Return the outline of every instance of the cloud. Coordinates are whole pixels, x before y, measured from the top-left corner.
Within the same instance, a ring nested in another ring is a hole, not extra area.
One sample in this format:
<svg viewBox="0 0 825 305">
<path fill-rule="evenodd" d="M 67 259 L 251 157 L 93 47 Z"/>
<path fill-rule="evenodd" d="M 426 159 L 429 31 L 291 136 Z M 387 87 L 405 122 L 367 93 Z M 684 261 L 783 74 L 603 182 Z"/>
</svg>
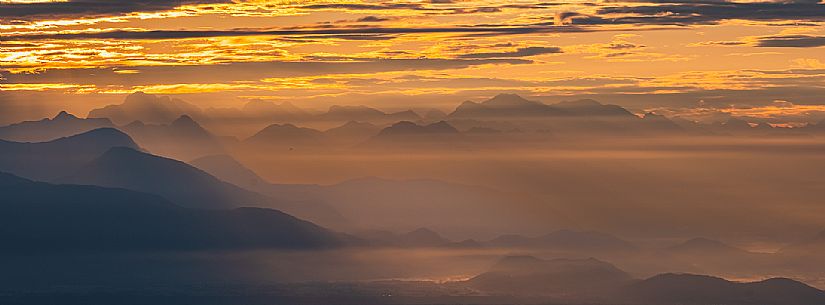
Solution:
<svg viewBox="0 0 825 305">
<path fill-rule="evenodd" d="M 121 15 L 136 12 L 147 12 L 169 10 L 184 5 L 226 3 L 230 3 L 230 0 L 138 0 L 130 1 L 108 0 L 72 0 L 63 2 L 8 3 L 0 1 L 0 21 L 43 19 L 54 19 L 72 17 L 86 17 L 108 15 Z"/>
<path fill-rule="evenodd" d="M 128 86 L 158 84 L 174 84 L 183 81 L 197 83 L 257 81 L 262 79 L 276 77 L 300 77 L 317 75 L 373 73 L 392 71 L 412 71 L 458 69 L 481 65 L 496 64 L 529 64 L 533 61 L 521 59 L 387 59 L 352 58 L 342 61 L 294 61 L 240 62 L 210 65 L 143 66 L 121 67 L 128 70 L 132 73 L 119 73 L 120 67 L 101 68 L 51 69 L 36 73 L 14 73 L 0 70 L 0 84 L 24 84 L 61 83 L 68 79 L 98 86 Z"/>
<path fill-rule="evenodd" d="M 643 24 L 676 25 L 712 24 L 727 20 L 776 21 L 825 21 L 825 5 L 818 1 L 809 0 L 805 1 L 755 2 L 736 2 L 717 0 L 703 1 L 667 0 L 665 1 L 629 1 L 634 2 L 648 3 L 622 6 L 605 6 L 597 9 L 595 16 L 579 17 L 571 20 L 575 24 Z"/>
<path fill-rule="evenodd" d="M 315 29 L 280 29 L 272 30 L 264 29 L 242 30 L 154 30 L 148 31 L 124 30 L 60 33 L 16 34 L 0 36 L 0 41 L 22 41 L 57 39 L 62 40 L 107 39 L 148 40 L 223 37 L 256 36 L 289 36 L 312 35 L 356 35 L 361 34 L 380 35 L 403 34 L 448 33 L 484 33 L 506 35 L 541 33 L 576 32 L 588 32 L 592 30 L 570 26 L 467 26 L 465 27 L 424 27 L 420 28 L 378 27 L 329 28 Z"/>
<path fill-rule="evenodd" d="M 784 47 L 801 48 L 820 47 L 825 46 L 825 36 L 799 35 L 788 35 L 786 36 L 773 36 L 759 37 L 756 45 L 759 47 Z"/>
<path fill-rule="evenodd" d="M 381 22 L 393 20 L 393 18 L 384 17 L 374 16 L 365 16 L 367 17 L 363 17 L 356 20 L 358 22 Z"/>
<path fill-rule="evenodd" d="M 471 58 L 475 59 L 488 58 L 502 58 L 525 57 L 546 54 L 551 54 L 562 53 L 562 49 L 558 47 L 523 47 L 525 48 L 520 48 L 514 51 L 496 52 L 471 53 L 458 56 L 460 58 Z"/>
</svg>

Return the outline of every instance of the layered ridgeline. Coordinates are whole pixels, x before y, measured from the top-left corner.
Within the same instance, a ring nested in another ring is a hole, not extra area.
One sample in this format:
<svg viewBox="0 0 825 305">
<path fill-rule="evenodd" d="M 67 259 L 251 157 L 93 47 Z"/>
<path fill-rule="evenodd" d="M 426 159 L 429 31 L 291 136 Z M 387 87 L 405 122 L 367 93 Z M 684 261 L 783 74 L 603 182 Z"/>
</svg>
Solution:
<svg viewBox="0 0 825 305">
<path fill-rule="evenodd" d="M 636 114 L 617 105 L 603 104 L 594 100 L 578 100 L 549 104 L 530 100 L 514 94 L 502 94 L 480 102 L 464 102 L 448 113 L 434 110 L 422 111 L 423 115 L 410 111 L 387 112 L 364 106 L 332 106 L 325 111 L 305 110 L 287 102 L 279 104 L 262 101 L 252 101 L 242 108 L 201 108 L 185 101 L 138 92 L 128 96 L 122 104 L 92 110 L 86 120 L 63 112 L 54 117 L 0 127 L 0 139 L 11 141 L 43 142 L 99 128 L 118 126 L 140 145 L 156 154 L 183 160 L 189 160 L 208 155 L 221 154 L 238 147 L 258 151 L 274 149 L 319 151 L 352 148 L 386 149 L 399 146 L 403 149 L 427 148 L 466 149 L 478 146 L 521 143 L 550 144 L 565 140 L 581 140 L 583 136 L 683 136 L 687 135 L 744 136 L 823 134 L 825 123 L 813 124 L 800 128 L 778 128 L 763 122 L 758 124 L 735 117 L 716 123 L 699 123 L 681 118 L 670 118 L 653 113 Z M 230 135 L 246 140 L 239 143 Z"/>
<path fill-rule="evenodd" d="M 49 141 L 82 133 L 101 128 L 111 128 L 115 126 L 108 118 L 93 118 L 83 119 L 75 116 L 64 111 L 62 111 L 52 118 L 46 118 L 36 121 L 27 121 L 6 126 L 0 127 L 0 139 L 9 141 L 26 142 L 42 142 Z"/>
<path fill-rule="evenodd" d="M 310 249 L 340 247 L 353 240 L 344 235 L 336 233 L 276 210 L 257 208 L 240 208 L 224 210 L 210 210 L 183 208 L 157 195 L 117 188 L 81 185 L 59 185 L 37 182 L 0 172 L 0 193 L 3 197 L 0 206 L 0 239 L 4 242 L 3 253 L 50 253 L 65 251 L 103 253 L 115 251 L 218 250 L 247 249 Z"/>
<path fill-rule="evenodd" d="M 140 121 L 135 121 L 120 128 L 128 134 L 143 147 L 156 154 L 182 160 L 189 160 L 203 156 L 223 153 L 225 150 L 220 137 L 214 135 L 203 127 L 188 115 L 183 115 L 168 124 L 147 124 Z"/>
<path fill-rule="evenodd" d="M 530 256 L 507 256 L 498 261 L 487 271 L 468 280 L 464 284 L 483 292 L 494 295 L 529 296 L 543 298 L 547 301 L 595 304 L 652 304 L 665 305 L 678 304 L 807 305 L 822 304 L 825 300 L 825 292 L 793 280 L 782 278 L 774 278 L 753 282 L 735 282 L 716 277 L 702 275 L 666 273 L 639 280 L 612 264 L 592 258 L 586 259 L 559 259 L 545 260 Z"/>
<path fill-rule="evenodd" d="M 122 188 L 161 195 L 173 202 L 185 207 L 207 209 L 221 209 L 237 207 L 262 207 L 278 209 L 299 217 L 326 225 L 339 226 L 346 222 L 334 209 L 317 202 L 277 199 L 227 183 L 203 171 L 183 162 L 150 154 L 126 147 L 115 147 L 107 151 L 70 174 L 56 181 L 72 184 L 83 184 Z"/>
<path fill-rule="evenodd" d="M 279 209 L 302 218 L 332 226 L 343 226 L 346 222 L 336 210 L 318 202 L 276 199 L 227 183 L 205 172 L 180 161 L 150 154 L 144 151 L 126 134 L 116 129 L 104 128 L 47 142 L 29 143 L 0 141 L 0 171 L 6 172 L 33 180 L 121 188 L 160 195 L 176 204 L 189 208 L 218 209 L 251 206 Z"/>
<path fill-rule="evenodd" d="M 139 146 L 126 134 L 116 129 L 110 128 L 101 128 L 75 135 L 44 142 L 31 143 L 27 142 L 16 142 L 0 140 L 0 171 L 8 172 L 23 177 L 36 180 L 50 181 L 70 175 L 111 149 L 117 147 L 128 148 L 134 150 L 140 150 Z"/>
</svg>

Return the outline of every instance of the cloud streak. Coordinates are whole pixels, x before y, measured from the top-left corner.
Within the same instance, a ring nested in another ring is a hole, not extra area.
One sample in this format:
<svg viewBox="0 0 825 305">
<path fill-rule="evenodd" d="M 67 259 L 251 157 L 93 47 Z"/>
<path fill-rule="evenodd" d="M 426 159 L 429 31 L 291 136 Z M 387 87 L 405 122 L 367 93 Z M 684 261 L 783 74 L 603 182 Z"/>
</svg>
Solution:
<svg viewBox="0 0 825 305">
<path fill-rule="evenodd" d="M 136 12 L 148 12 L 168 10 L 185 5 L 202 4 L 230 3 L 230 0 L 141 0 L 129 1 L 107 0 L 73 0 L 64 2 L 11 3 L 0 3 L 0 21 L 42 19 L 54 19 L 70 17 L 85 17 L 107 15 L 119 15 Z"/>
<path fill-rule="evenodd" d="M 265 29 L 245 30 L 154 30 L 148 31 L 126 30 L 117 30 L 98 32 L 49 33 L 5 35 L 0 37 L 0 41 L 51 40 L 119 39 L 136 40 L 151 40 L 174 39 L 252 36 L 283 36 L 320 35 L 350 35 L 361 34 L 384 35 L 411 34 L 446 33 L 460 34 L 465 33 L 489 33 L 515 35 L 522 34 L 575 32 L 586 32 L 594 30 L 579 27 L 569 26 L 470 26 L 466 27 L 430 27 L 412 28 L 390 27 L 367 27 L 320 29 L 277 29 L 269 30 Z"/>
<path fill-rule="evenodd" d="M 561 48 L 557 47 L 524 47 L 513 51 L 499 52 L 491 52 L 475 53 L 463 54 L 457 57 L 462 58 L 471 58 L 475 59 L 486 58 L 505 58 L 524 57 L 540 55 L 547 54 L 554 54 L 563 52 Z"/>
</svg>

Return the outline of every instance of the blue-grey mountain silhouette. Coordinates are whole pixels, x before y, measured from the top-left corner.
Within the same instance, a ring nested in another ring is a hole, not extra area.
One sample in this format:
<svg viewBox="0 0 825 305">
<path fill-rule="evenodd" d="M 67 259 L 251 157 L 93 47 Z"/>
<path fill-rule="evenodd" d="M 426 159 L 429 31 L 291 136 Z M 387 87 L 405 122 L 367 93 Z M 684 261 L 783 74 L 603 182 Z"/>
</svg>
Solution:
<svg viewBox="0 0 825 305">
<path fill-rule="evenodd" d="M 187 115 L 200 118 L 202 116 L 201 111 L 198 107 L 179 99 L 173 98 L 166 96 L 157 96 L 140 92 L 136 92 L 127 96 L 122 104 L 114 105 L 109 105 L 104 107 L 91 110 L 88 116 L 90 118 L 107 118 L 116 124 L 121 125 L 127 124 L 135 121 L 139 121 L 150 124 L 166 124 L 183 115 Z"/>
<path fill-rule="evenodd" d="M 8 172 L 23 177 L 36 180 L 49 181 L 71 174 L 109 150 L 116 147 L 125 147 L 135 150 L 140 148 L 128 135 L 116 129 L 110 128 L 102 128 L 83 133 L 46 142 L 30 143 L 13 142 L 0 140 L 0 171 Z"/>
<path fill-rule="evenodd" d="M 724 304 L 747 305 L 812 305 L 825 303 L 825 292 L 793 280 L 782 278 L 774 278 L 756 282 L 734 282 L 712 276 L 685 274 L 671 274 L 658 275 L 633 284 L 623 289 L 619 299 L 629 302 L 649 304 Z"/>
<path fill-rule="evenodd" d="M 336 247 L 354 239 L 331 231 L 276 210 L 257 208 L 240 208 L 229 210 L 209 210 L 189 209 L 178 206 L 156 195 L 116 188 L 106 188 L 97 186 L 57 185 L 32 181 L 0 172 L 0 191 L 2 195 L 0 219 L 0 238 L 4 246 L 0 252 L 9 253 L 49 253 L 64 251 L 76 251 L 100 253 L 115 251 L 213 250 L 278 248 L 295 249 Z"/>
<path fill-rule="evenodd" d="M 65 111 L 62 111 L 52 118 L 46 118 L 36 121 L 27 121 L 6 126 L 0 127 L 0 139 L 19 142 L 42 142 L 54 140 L 58 138 L 74 135 L 100 128 L 112 128 L 114 126 L 110 120 L 105 118 L 97 118 L 81 119 Z"/>
<path fill-rule="evenodd" d="M 81 168 L 75 173 L 60 180 L 61 183 L 96 185 L 100 186 L 121 188 L 160 195 L 174 203 L 189 208 L 212 209 L 226 209 L 238 207 L 261 207 L 278 209 L 304 219 L 325 224 L 338 224 L 345 221 L 339 213 L 330 207 L 315 202 L 284 200 L 260 194 L 223 181 L 197 168 L 183 162 L 150 154 L 127 148 L 113 148 Z"/>
<path fill-rule="evenodd" d="M 474 288 L 490 293 L 530 296 L 548 296 L 581 301 L 591 301 L 596 300 L 622 286 L 632 283 L 633 279 L 629 274 L 608 263 L 591 258 L 587 259 L 559 259 L 545 260 L 530 256 L 510 256 L 502 258 L 487 271 L 468 280 L 467 284 Z"/>
<path fill-rule="evenodd" d="M 276 147 L 281 148 L 294 148 L 298 147 L 303 148 L 309 147 L 314 148 L 323 146 L 326 143 L 327 139 L 324 133 L 314 129 L 296 126 L 292 124 L 272 124 L 261 130 L 244 141 L 245 145 L 260 149 L 264 149 Z"/>
<path fill-rule="evenodd" d="M 129 134 L 139 145 L 155 154 L 184 160 L 188 160 L 208 155 L 221 154 L 224 150 L 219 138 L 208 131 L 195 121 L 189 115 L 182 115 L 169 124 L 145 124 L 139 120 L 122 127 L 123 131 Z"/>
</svg>

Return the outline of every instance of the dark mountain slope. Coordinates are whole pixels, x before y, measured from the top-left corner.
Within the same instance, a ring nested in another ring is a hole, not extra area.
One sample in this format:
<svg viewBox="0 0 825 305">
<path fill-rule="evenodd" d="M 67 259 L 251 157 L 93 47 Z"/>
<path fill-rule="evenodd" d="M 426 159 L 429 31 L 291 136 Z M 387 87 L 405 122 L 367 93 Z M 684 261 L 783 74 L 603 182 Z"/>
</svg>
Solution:
<svg viewBox="0 0 825 305">
<path fill-rule="evenodd" d="M 2 252 L 22 252 L 35 253 L 59 251 L 135 251 L 280 248 L 294 249 L 335 247 L 343 244 L 345 237 L 276 210 L 253 208 L 244 208 L 222 211 L 188 209 L 177 206 L 158 196 L 121 189 L 104 188 L 96 186 L 58 185 L 30 181 L 8 174 L 0 173 L 0 239 L 3 243 Z"/>
<path fill-rule="evenodd" d="M 719 304 L 742 305 L 810 305 L 825 304 L 825 292 L 789 279 L 775 278 L 757 282 L 734 282 L 719 278 L 701 275 L 681 274 L 661 274 L 631 285 L 623 289 L 620 298 L 629 302 L 637 302 L 647 304 Z"/>
<path fill-rule="evenodd" d="M 47 142 L 33 143 L 25 143 L 5 141 L 0 140 L 0 170 L 31 179 L 45 181 L 50 181 L 71 174 L 113 147 L 126 147 L 134 150 L 140 147 L 127 135 L 119 130 L 111 128 L 101 128 L 80 134 Z"/>
</svg>

